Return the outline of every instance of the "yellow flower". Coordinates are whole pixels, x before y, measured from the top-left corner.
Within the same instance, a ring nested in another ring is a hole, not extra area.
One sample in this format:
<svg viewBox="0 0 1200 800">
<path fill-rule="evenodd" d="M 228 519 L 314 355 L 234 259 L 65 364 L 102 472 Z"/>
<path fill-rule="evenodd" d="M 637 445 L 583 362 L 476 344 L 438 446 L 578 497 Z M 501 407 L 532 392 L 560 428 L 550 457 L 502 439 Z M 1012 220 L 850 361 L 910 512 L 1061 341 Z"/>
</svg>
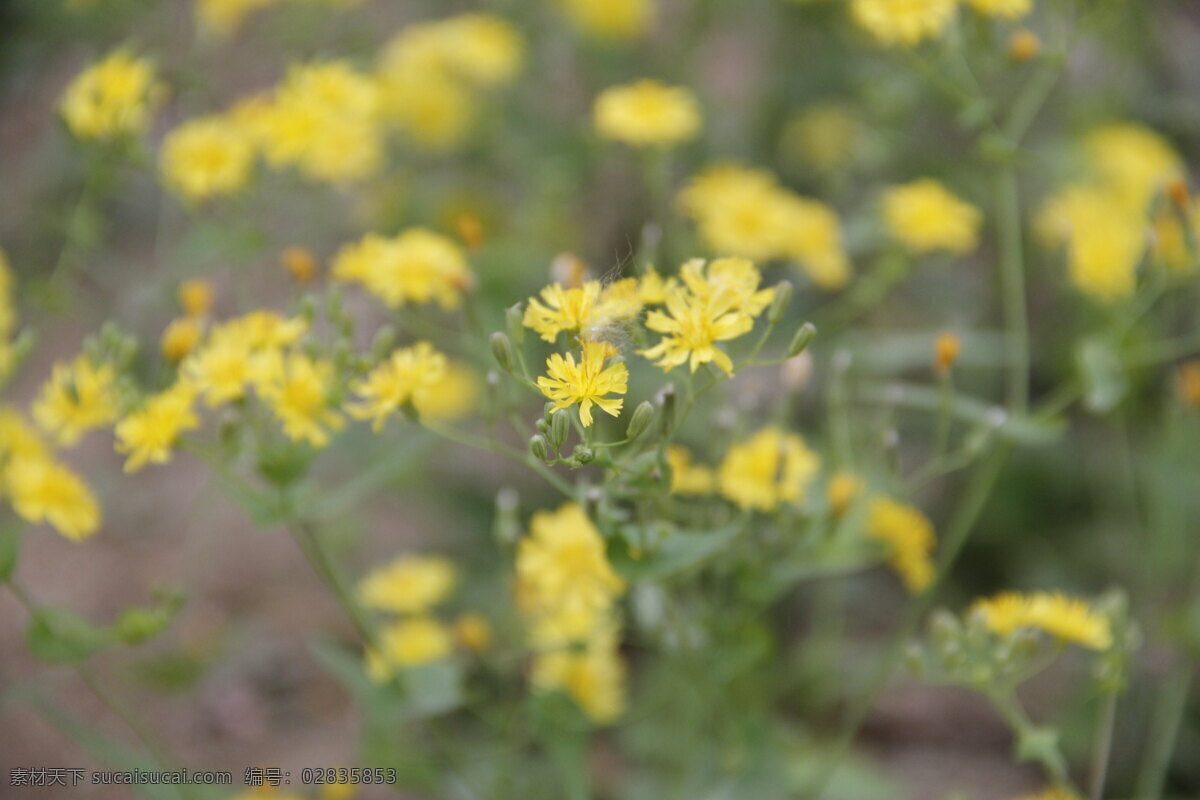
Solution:
<svg viewBox="0 0 1200 800">
<path fill-rule="evenodd" d="M 924 40 L 939 37 L 954 19 L 958 0 L 853 0 L 852 10 L 855 21 L 883 44 L 912 47 Z"/>
<path fill-rule="evenodd" d="M 596 637 L 581 649 L 559 650 L 539 654 L 533 663 L 531 680 L 536 689 L 543 691 L 563 690 L 591 720 L 599 724 L 608 724 L 620 717 L 625 707 L 624 687 L 625 671 L 619 656 L 616 640 L 612 637 Z"/>
<path fill-rule="evenodd" d="M 280 254 L 280 264 L 296 283 L 306 285 L 315 280 L 318 272 L 318 266 L 316 258 L 310 250 L 297 246 L 292 246 L 284 249 Z"/>
<path fill-rule="evenodd" d="M 191 200 L 204 200 L 216 196 L 234 193 L 245 185 L 249 179 L 254 157 L 253 145 L 240 128 L 219 116 L 208 116 L 189 121 L 169 133 L 163 141 L 161 163 L 164 180 L 168 187 Z"/>
<path fill-rule="evenodd" d="M 290 353 L 285 357 L 277 356 L 277 371 L 257 389 L 264 402 L 281 421 L 285 435 L 294 440 L 307 442 L 317 448 L 325 447 L 330 441 L 329 431 L 342 427 L 342 418 L 330 405 L 329 395 L 335 376 L 334 365 L 328 361 L 316 360 L 302 353 Z"/>
<path fill-rule="evenodd" d="M 712 363 L 731 375 L 733 368 L 732 360 L 715 343 L 740 337 L 751 330 L 754 324 L 754 318 L 738 306 L 744 299 L 729 291 L 719 292 L 707 297 L 700 297 L 681 288 L 668 294 L 665 311 L 654 309 L 647 314 L 645 325 L 649 330 L 664 334 L 658 345 L 638 352 L 647 358 L 655 359 L 658 366 L 667 371 L 687 362 L 693 372 L 702 364 Z"/>
<path fill-rule="evenodd" d="M 982 14 L 1007 19 L 1017 19 L 1029 13 L 1033 5 L 1033 0 L 963 0 L 966 4 Z"/>
<path fill-rule="evenodd" d="M 174 320 L 167 326 L 162 335 L 160 348 L 165 358 L 172 363 L 179 363 L 192 352 L 203 336 L 204 326 L 200 320 L 192 317 L 182 317 Z"/>
<path fill-rule="evenodd" d="M 179 302 L 185 313 L 191 317 L 199 317 L 207 315 L 211 311 L 214 300 L 214 292 L 212 284 L 208 281 L 201 279 L 192 279 L 182 283 L 179 288 L 178 293 Z"/>
<path fill-rule="evenodd" d="M 442 557 L 405 555 L 372 572 L 359 582 L 358 593 L 361 602 L 368 607 L 390 612 L 405 614 L 416 614 L 426 612 L 446 598 L 455 586 L 456 577 L 453 563 Z"/>
<path fill-rule="evenodd" d="M 838 471 L 831 476 L 826 487 L 827 500 L 831 513 L 838 517 L 842 516 L 849 510 L 850 506 L 859 495 L 864 487 L 864 481 L 852 472 Z"/>
<path fill-rule="evenodd" d="M 196 0 L 196 16 L 198 24 L 202 29 L 221 36 L 229 36 L 236 33 L 249 15 L 260 9 L 276 4 L 279 0 Z"/>
<path fill-rule="evenodd" d="M 648 305 L 660 305 L 666 302 L 666 299 L 670 292 L 675 290 L 678 285 L 677 279 L 673 277 L 665 279 L 651 266 L 639 280 L 638 285 L 639 298 L 643 306 Z"/>
<path fill-rule="evenodd" d="M 1183 174 L 1183 166 L 1179 155 L 1165 138 L 1147 127 L 1134 123 L 1117 123 L 1094 129 L 1084 138 L 1083 147 L 1088 166 L 1095 180 L 1124 204 L 1133 213 L 1144 213 L 1149 202 L 1171 180 Z"/>
<path fill-rule="evenodd" d="M 1101 300 L 1112 300 L 1130 296 L 1136 287 L 1137 269 L 1147 244 L 1146 225 L 1140 213 L 1130 212 L 1117 197 L 1107 191 L 1086 185 L 1076 185 L 1068 187 L 1050 199 L 1039 217 L 1039 228 L 1044 238 L 1052 242 L 1065 244 L 1068 252 L 1068 269 L 1071 280 L 1081 292 Z"/>
<path fill-rule="evenodd" d="M 889 549 L 889 563 L 901 577 L 910 592 L 919 593 L 929 586 L 936 571 L 931 556 L 936 540 L 932 524 L 918 509 L 881 496 L 872 500 L 868 512 L 867 533 L 871 538 L 884 544 Z"/>
<path fill-rule="evenodd" d="M 485 651 L 490 647 L 492 639 L 491 627 L 484 616 L 476 612 L 467 612 L 458 616 L 454 624 L 454 631 L 455 637 L 462 647 L 474 653 L 480 653 Z"/>
<path fill-rule="evenodd" d="M 642 80 L 631 84 L 609 88 L 597 97 L 594 109 L 595 127 L 600 136 L 637 147 L 657 145 L 670 146 L 695 138 L 701 129 L 701 111 L 694 95 L 686 88 L 668 86 L 653 80 Z"/>
<path fill-rule="evenodd" d="M 820 458 L 809 449 L 798 435 L 786 433 L 775 427 L 766 427 L 747 439 L 732 446 L 721 463 L 717 477 L 720 493 L 742 508 L 763 511 L 773 511 L 783 503 L 804 503 L 807 485 L 815 478 L 820 466 Z"/>
<path fill-rule="evenodd" d="M 143 133 L 149 125 L 151 115 L 161 98 L 164 89 L 156 78 L 154 69 L 149 60 L 136 58 L 126 50 L 117 50 L 84 71 L 69 85 L 61 101 L 61 112 L 68 127 L 75 136 L 84 139 L 105 139 Z"/>
<path fill-rule="evenodd" d="M 444 54 L 448 67 L 469 82 L 482 85 L 492 85 L 506 83 L 514 79 L 521 66 L 524 44 L 520 33 L 510 22 L 490 14 L 468 13 L 439 22 L 441 34 L 445 39 Z"/>
<path fill-rule="evenodd" d="M 546 287 L 540 292 L 540 298 L 530 298 L 523 317 L 523 325 L 536 331 L 546 342 L 554 342 L 561 331 L 583 331 L 591 326 L 598 317 L 597 308 L 601 293 L 601 284 L 597 281 L 588 281 L 578 288 L 565 289 L 558 282 Z"/>
<path fill-rule="evenodd" d="M 466 417 L 474 411 L 478 404 L 481 391 L 481 382 L 476 372 L 464 364 L 453 361 L 447 361 L 446 368 L 441 377 L 417 391 L 413 397 L 413 402 L 421 418 L 438 421 L 450 421 Z"/>
<path fill-rule="evenodd" d="M 165 464 L 170 460 L 171 452 L 181 433 L 199 427 L 200 422 L 193 409 L 197 391 L 186 382 L 179 382 L 170 388 L 148 399 L 141 409 L 125 417 L 115 427 L 116 451 L 129 456 L 124 466 L 125 473 L 135 472 L 147 463 Z"/>
<path fill-rule="evenodd" d="M 380 650 L 369 648 L 366 652 L 366 666 L 368 675 L 373 681 L 381 683 L 393 678 L 399 669 L 423 665 L 446 658 L 452 653 L 452 638 L 442 623 L 425 617 L 415 617 L 394 622 L 382 631 L 380 638 Z"/>
<path fill-rule="evenodd" d="M 694 463 L 690 452 L 685 446 L 673 445 L 667 448 L 666 455 L 670 471 L 670 490 L 671 494 L 702 495 L 713 493 L 715 484 L 715 477 L 711 469 Z"/>
<path fill-rule="evenodd" d="M 1008 636 L 1020 629 L 1033 629 L 1040 630 L 1058 639 L 1096 650 L 1105 650 L 1112 646 L 1111 624 L 1108 617 L 1092 609 L 1086 602 L 1057 593 L 1038 592 L 1024 595 L 1014 592 L 1004 592 L 990 598 L 978 600 L 972 607 L 972 612 L 981 615 L 988 629 L 1001 636 Z"/>
<path fill-rule="evenodd" d="M 940 183 L 931 179 L 919 179 L 908 184 L 892 187 L 883 197 L 883 216 L 888 233 L 912 252 L 920 254 L 943 250 L 959 256 L 976 249 L 982 214 L 975 207 L 952 194 Z"/>
<path fill-rule="evenodd" d="M 15 409 L 5 406 L 0 406 L 0 485 L 6 468 L 2 466 L 5 462 L 20 460 L 47 459 L 50 455 L 50 450 L 37 433 Z"/>
<path fill-rule="evenodd" d="M 79 356 L 70 364 L 55 364 L 50 378 L 44 385 L 32 408 L 34 421 L 60 446 L 71 447 L 89 430 L 103 426 L 115 420 L 118 414 L 115 390 L 116 372 L 111 364 L 94 364 L 85 356 Z"/>
<path fill-rule="evenodd" d="M 563 12 L 574 26 L 588 34 L 601 38 L 624 39 L 642 36 L 647 33 L 653 20 L 654 0 L 606 0 L 599 2 L 592 0 L 558 0 Z"/>
<path fill-rule="evenodd" d="M 100 509 L 92 492 L 72 470 L 48 457 L 13 458 L 8 464 L 5 473 L 5 487 L 14 509 L 19 516 L 33 524 L 47 522 L 58 530 L 65 537 L 74 541 L 81 541 L 93 535 L 100 523 Z"/>
<path fill-rule="evenodd" d="M 447 368 L 445 356 L 437 352 L 429 342 L 418 342 L 415 346 L 396 350 L 388 359 L 351 387 L 353 392 L 363 399 L 360 403 L 347 405 L 347 411 L 357 419 L 371 419 L 374 430 L 379 431 L 387 418 L 407 403 L 418 404 L 417 398 L 433 387 L 445 377 Z"/>
<path fill-rule="evenodd" d="M 593 404 L 614 417 L 618 416 L 623 404 L 621 398 L 608 398 L 608 394 L 623 394 L 627 393 L 628 369 L 622 362 L 604 366 L 607 359 L 618 354 L 614 347 L 601 342 L 584 341 L 581 357 L 577 365 L 573 354 L 552 354 L 547 360 L 548 377 L 542 376 L 537 379 L 537 385 L 544 395 L 555 403 L 554 414 L 578 403 L 580 420 L 586 428 L 593 423 L 591 409 Z"/>
<path fill-rule="evenodd" d="M 187 358 L 182 364 L 181 371 L 188 381 L 204 394 L 207 406 L 214 407 L 242 398 L 253 374 L 253 351 L 248 342 L 227 334 L 223 330 L 214 333 L 207 344 Z"/>
<path fill-rule="evenodd" d="M 446 150 L 459 146 L 467 136 L 475 116 L 475 101 L 470 91 L 460 82 L 440 71 L 414 71 L 404 68 L 384 69 L 380 79 L 384 117 L 415 143 L 429 150 Z"/>
<path fill-rule="evenodd" d="M 413 228 L 390 239 L 371 233 L 358 242 L 343 247 L 334 257 L 332 275 L 336 280 L 358 282 L 387 305 L 394 308 L 410 303 L 420 304 L 434 302 L 447 309 L 458 308 L 462 293 L 473 285 L 473 279 L 463 251 L 452 239 L 422 228 Z"/>
<path fill-rule="evenodd" d="M 699 300 L 723 304 L 727 301 L 731 302 L 734 310 L 756 318 L 774 299 L 774 288 L 760 289 L 761 273 L 750 260 L 743 258 L 720 258 L 707 262 L 702 259 L 692 259 L 681 266 L 680 276 L 688 291 Z"/>
<path fill-rule="evenodd" d="M 844 286 L 850 279 L 851 267 L 842 245 L 840 220 L 835 212 L 823 203 L 793 196 L 786 196 L 777 200 L 784 225 L 781 246 L 784 255 L 795 260 L 818 288 L 826 290 L 835 290 Z"/>
</svg>

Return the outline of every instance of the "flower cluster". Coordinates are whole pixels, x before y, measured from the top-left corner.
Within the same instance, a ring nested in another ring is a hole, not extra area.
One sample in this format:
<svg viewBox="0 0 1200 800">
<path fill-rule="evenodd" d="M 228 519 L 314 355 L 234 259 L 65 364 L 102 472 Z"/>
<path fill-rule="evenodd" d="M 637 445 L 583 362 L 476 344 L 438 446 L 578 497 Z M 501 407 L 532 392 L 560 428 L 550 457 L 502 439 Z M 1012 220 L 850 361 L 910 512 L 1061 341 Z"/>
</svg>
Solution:
<svg viewBox="0 0 1200 800">
<path fill-rule="evenodd" d="M 137 57 L 127 50 L 116 50 L 79 74 L 66 89 L 59 108 L 71 133 L 82 139 L 108 140 L 124 136 L 136 136 L 146 131 L 155 109 L 163 98 L 164 89 L 150 60 Z"/>
<path fill-rule="evenodd" d="M 621 142 L 636 147 L 676 145 L 694 138 L 699 132 L 702 122 L 700 109 L 694 95 L 685 88 L 668 86 L 654 80 L 642 80 L 628 85 L 609 88 L 599 95 L 595 102 L 594 114 L 596 130 L 601 137 Z"/>
<path fill-rule="evenodd" d="M 1091 607 L 1085 601 L 1058 593 L 1039 592 L 1028 594 L 1004 592 L 992 597 L 979 600 L 973 605 L 971 613 L 980 615 L 989 630 L 1000 636 L 1009 636 L 1020 630 L 1035 630 L 1043 632 L 1061 641 L 1078 644 L 1092 650 L 1105 650 L 1113 644 L 1113 636 L 1109 618 Z"/>
<path fill-rule="evenodd" d="M 359 241 L 345 246 L 334 256 L 331 274 L 335 280 L 360 284 L 390 307 L 435 302 L 443 308 L 452 309 L 460 305 L 462 293 L 473 286 L 474 279 L 462 250 L 453 240 L 427 229 L 413 228 L 393 237 L 368 234 Z"/>
</svg>

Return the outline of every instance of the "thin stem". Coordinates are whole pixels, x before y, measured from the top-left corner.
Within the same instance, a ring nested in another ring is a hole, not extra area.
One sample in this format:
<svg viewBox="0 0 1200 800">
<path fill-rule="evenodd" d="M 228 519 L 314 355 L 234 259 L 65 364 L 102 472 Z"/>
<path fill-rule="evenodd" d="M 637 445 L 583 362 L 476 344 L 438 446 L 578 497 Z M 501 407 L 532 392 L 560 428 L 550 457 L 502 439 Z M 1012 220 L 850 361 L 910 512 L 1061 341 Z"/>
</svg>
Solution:
<svg viewBox="0 0 1200 800">
<path fill-rule="evenodd" d="M 1187 664 L 1178 665 L 1173 673 L 1159 685 L 1152 721 L 1150 737 L 1138 778 L 1136 796 L 1137 800 L 1156 800 L 1160 797 L 1186 707 L 1186 700 L 1190 690 L 1193 668 Z"/>
<path fill-rule="evenodd" d="M 1091 771 L 1089 778 L 1090 800 L 1102 800 L 1111 750 L 1116 718 L 1117 692 L 1108 692 L 1105 698 L 1093 743 Z"/>
<path fill-rule="evenodd" d="M 378 649 L 377 639 L 373 625 L 353 596 L 350 590 L 325 551 L 315 529 L 310 523 L 293 518 L 287 528 L 318 577 L 330 588 L 365 643 Z"/>
<path fill-rule="evenodd" d="M 454 442 L 501 455 L 528 466 L 567 497 L 574 499 L 577 495 L 574 487 L 532 456 L 500 441 L 483 439 L 461 431 L 446 427 L 436 426 L 423 421 L 422 426 L 434 433 Z"/>
<path fill-rule="evenodd" d="M 1005 321 L 1008 371 L 1006 391 L 1008 409 L 1015 413 L 1023 413 L 1028 405 L 1030 357 L 1030 348 L 1025 283 L 1025 271 L 1022 251 L 1019 198 L 1015 170 L 1011 164 L 998 167 L 995 178 L 997 232 L 999 244 L 1002 307 Z"/>
</svg>

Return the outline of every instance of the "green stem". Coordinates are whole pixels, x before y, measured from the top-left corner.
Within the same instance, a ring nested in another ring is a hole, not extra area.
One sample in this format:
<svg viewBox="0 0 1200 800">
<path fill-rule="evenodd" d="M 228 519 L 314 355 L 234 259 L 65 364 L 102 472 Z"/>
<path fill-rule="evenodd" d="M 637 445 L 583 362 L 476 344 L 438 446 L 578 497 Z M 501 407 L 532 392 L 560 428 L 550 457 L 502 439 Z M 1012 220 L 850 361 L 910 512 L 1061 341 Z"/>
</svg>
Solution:
<svg viewBox="0 0 1200 800">
<path fill-rule="evenodd" d="M 317 575 L 331 590 L 365 643 L 378 650 L 378 641 L 372 623 L 354 597 L 351 591 L 327 554 L 314 527 L 311 523 L 291 517 L 287 529 Z"/>
<path fill-rule="evenodd" d="M 1089 782 L 1090 800 L 1102 800 L 1111 750 L 1116 718 L 1117 692 L 1109 692 L 1105 697 L 1093 743 L 1092 761 Z"/>
<path fill-rule="evenodd" d="M 1152 718 L 1150 737 L 1138 778 L 1136 796 L 1137 800 L 1156 800 L 1160 797 L 1186 707 L 1186 702 L 1192 681 L 1193 666 L 1187 664 L 1178 665 L 1172 674 L 1160 684 Z"/>
<path fill-rule="evenodd" d="M 1005 322 L 1008 372 L 1006 391 L 1008 409 L 1015 413 L 1023 413 L 1028 406 L 1030 357 L 1030 350 L 1024 267 L 1021 238 L 1019 197 L 1015 170 L 1011 164 L 998 167 L 995 178 L 997 232 L 999 247 L 1002 307 Z"/>
</svg>

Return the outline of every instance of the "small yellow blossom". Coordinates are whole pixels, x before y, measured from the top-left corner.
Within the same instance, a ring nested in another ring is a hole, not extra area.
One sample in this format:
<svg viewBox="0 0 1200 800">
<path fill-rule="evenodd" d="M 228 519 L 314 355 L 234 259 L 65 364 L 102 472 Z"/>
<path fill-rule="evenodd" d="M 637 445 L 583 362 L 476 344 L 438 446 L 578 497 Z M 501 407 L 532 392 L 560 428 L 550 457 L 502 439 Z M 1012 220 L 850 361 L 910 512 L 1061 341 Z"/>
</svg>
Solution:
<svg viewBox="0 0 1200 800">
<path fill-rule="evenodd" d="M 674 494 L 691 495 L 701 495 L 710 494 L 714 491 L 716 479 L 712 470 L 707 467 L 695 464 L 691 453 L 687 448 L 680 445 L 673 445 L 667 448 L 666 456 L 670 471 L 670 492 Z"/>
<path fill-rule="evenodd" d="M 442 601 L 450 594 L 457 580 L 453 563 L 442 557 L 405 555 L 372 572 L 360 581 L 358 588 L 359 597 L 364 606 L 394 613 L 407 614 L 425 613 Z"/>
<path fill-rule="evenodd" d="M 214 300 L 214 290 L 212 285 L 209 281 L 202 279 L 193 279 L 183 282 L 180 286 L 178 292 L 178 299 L 183 310 L 189 317 L 200 317 L 209 314 L 213 306 Z"/>
<path fill-rule="evenodd" d="M 1042 211 L 1038 221 L 1039 230 L 1046 241 L 1065 244 L 1067 248 L 1069 276 L 1079 290 L 1096 299 L 1109 301 L 1127 297 L 1133 293 L 1137 280 L 1137 269 L 1147 245 L 1146 223 L 1139 212 L 1130 212 L 1117 197 L 1103 189 L 1087 185 L 1074 185 L 1062 190 L 1049 201 Z"/>
<path fill-rule="evenodd" d="M 1087 134 L 1083 142 L 1083 150 L 1094 179 L 1133 212 L 1143 213 L 1151 199 L 1183 174 L 1183 164 L 1173 146 L 1160 134 L 1142 125 L 1134 123 L 1116 123 L 1096 128 Z"/>
<path fill-rule="evenodd" d="M 826 498 L 831 513 L 836 517 L 844 516 L 854 501 L 861 493 L 864 487 L 864 483 L 862 479 L 853 473 L 845 471 L 838 471 L 831 476 L 826 487 Z"/>
<path fill-rule="evenodd" d="M 626 394 L 629 372 L 624 363 L 619 362 L 606 366 L 606 361 L 617 354 L 616 349 L 602 342 L 584 341 L 582 347 L 582 352 L 578 365 L 572 354 L 552 354 L 547 360 L 548 377 L 542 376 L 537 379 L 537 385 L 544 395 L 555 403 L 555 413 L 578 403 L 580 420 L 586 428 L 594 422 L 591 411 L 593 404 L 612 416 L 618 416 L 623 404 L 623 399 L 606 397 L 611 394 Z"/>
<path fill-rule="evenodd" d="M 61 101 L 61 112 L 71 132 L 81 139 L 105 139 L 143 133 L 149 125 L 151 115 L 161 99 L 164 90 L 157 80 L 154 68 L 149 60 L 136 58 L 129 51 L 117 50 L 84 71 L 69 85 Z"/>
<path fill-rule="evenodd" d="M 687 362 L 693 372 L 702 364 L 713 363 L 728 374 L 733 374 L 732 358 L 717 346 L 718 342 L 731 340 L 746 334 L 754 327 L 754 317 L 741 308 L 747 298 L 731 291 L 716 292 L 706 296 L 698 296 L 689 291 L 678 289 L 667 296 L 665 310 L 653 309 L 646 316 L 645 324 L 648 329 L 664 336 L 657 345 L 639 352 L 644 356 L 653 360 L 666 372 Z"/>
<path fill-rule="evenodd" d="M 347 406 L 348 412 L 357 419 L 372 419 L 373 430 L 380 430 L 387 418 L 407 403 L 412 403 L 415 408 L 425 404 L 423 396 L 446 376 L 447 364 L 445 356 L 435 350 L 429 342 L 419 342 L 413 346 L 396 350 L 388 359 L 351 387 L 353 392 L 362 398 L 361 402 Z"/>
<path fill-rule="evenodd" d="M 888 233 L 912 252 L 920 254 L 943 250 L 958 256 L 976 249 L 982 217 L 978 209 L 949 192 L 943 185 L 933 179 L 919 179 L 910 183 L 892 188 L 885 194 L 883 201 L 883 216 Z"/>
<path fill-rule="evenodd" d="M 466 417 L 478 407 L 482 387 L 479 375 L 467 365 L 448 359 L 445 369 L 440 378 L 418 390 L 413 396 L 413 403 L 421 418 L 436 421 L 452 421 Z"/>
<path fill-rule="evenodd" d="M 148 399 L 142 408 L 123 418 L 115 427 L 116 451 L 129 456 L 124 466 L 125 472 L 135 472 L 147 463 L 163 464 L 170 460 L 171 452 L 181 433 L 199 427 L 200 422 L 193 408 L 197 391 L 186 382 L 179 382 L 170 388 Z"/>
<path fill-rule="evenodd" d="M 604 138 L 616 140 L 635 147 L 675 145 L 695 138 L 701 129 L 701 111 L 694 95 L 686 88 L 668 86 L 654 80 L 642 80 L 631 84 L 607 89 L 595 100 L 594 115 L 596 130 Z"/>
<path fill-rule="evenodd" d="M 787 433 L 775 427 L 767 427 L 745 440 L 731 446 L 720 466 L 717 478 L 720 493 L 742 508 L 767 512 L 775 510 L 783 503 L 799 504 L 804 502 L 807 487 L 815 477 L 820 467 L 820 458 L 807 447 L 800 436 Z"/>
<path fill-rule="evenodd" d="M 540 298 L 530 298 L 523 317 L 523 324 L 537 332 L 546 342 L 554 342 L 560 332 L 582 331 L 590 327 L 598 317 L 597 306 L 600 300 L 601 284 L 597 281 L 589 281 L 577 288 L 564 289 L 558 282 L 546 287 L 540 292 Z"/>
<path fill-rule="evenodd" d="M 413 228 L 391 238 L 370 234 L 358 242 L 343 247 L 334 257 L 332 275 L 336 280 L 358 282 L 392 308 L 411 303 L 420 304 L 435 302 L 445 309 L 458 308 L 463 293 L 473 285 L 473 279 L 463 251 L 452 239 L 422 228 Z"/>
<path fill-rule="evenodd" d="M 569 21 L 580 30 L 597 38 L 612 39 L 628 39 L 645 35 L 653 21 L 655 0 L 605 0 L 601 3 L 594 0 L 559 0 L 559 4 Z"/>
<path fill-rule="evenodd" d="M 60 446 L 71 447 L 88 431 L 108 424 L 116 419 L 118 413 L 115 389 L 116 371 L 111 364 L 94 364 L 87 356 L 79 356 L 69 364 L 61 363 L 54 366 L 50 379 L 45 383 L 32 408 L 34 421 Z"/>
<path fill-rule="evenodd" d="M 310 250 L 297 246 L 291 246 L 283 250 L 280 254 L 280 263 L 283 268 L 297 284 L 304 285 L 312 283 L 316 278 L 318 271 L 317 259 Z"/>
<path fill-rule="evenodd" d="M 936 339 L 934 346 L 934 365 L 936 373 L 944 375 L 949 372 L 956 361 L 961 350 L 961 341 L 958 336 L 950 332 L 941 332 Z"/>
<path fill-rule="evenodd" d="M 395 677 L 399 669 L 418 666 L 444 659 L 452 654 L 452 637 L 443 624 L 430 618 L 414 617 L 395 622 L 384 629 L 380 635 L 379 651 L 370 647 L 366 652 L 366 666 L 368 675 L 373 681 L 381 683 Z"/>
<path fill-rule="evenodd" d="M 981 615 L 988 629 L 1001 636 L 1007 636 L 1021 629 L 1037 629 L 1061 640 L 1095 650 L 1105 650 L 1112 646 L 1111 622 L 1107 616 L 1095 610 L 1084 601 L 1057 593 L 1039 592 L 1024 595 L 1014 592 L 1004 592 L 990 598 L 978 600 L 972 607 L 972 612 Z"/>
<path fill-rule="evenodd" d="M 171 363 L 179 363 L 191 353 L 202 338 L 204 331 L 204 323 L 198 319 L 191 317 L 183 317 L 171 321 L 162 334 L 160 348 L 164 357 Z"/>
<path fill-rule="evenodd" d="M 278 356 L 278 372 L 257 388 L 264 402 L 281 421 L 285 435 L 294 440 L 306 442 L 317 448 L 325 447 L 330 441 L 330 431 L 342 427 L 342 417 L 331 407 L 329 396 L 335 373 L 333 363 L 314 359 L 302 353 L 290 353 L 285 356 Z"/>
<path fill-rule="evenodd" d="M 511 23 L 494 15 L 479 13 L 469 13 L 450 18 L 439 23 L 441 34 L 445 39 L 443 56 L 448 67 L 470 83 L 487 86 L 511 82 L 517 75 L 523 59 L 524 42 L 517 28 Z"/>
<path fill-rule="evenodd" d="M 912 47 L 927 39 L 937 38 L 950 26 L 956 14 L 957 0 L 852 0 L 852 11 L 855 21 L 883 44 Z"/>
<path fill-rule="evenodd" d="M 867 533 L 871 538 L 884 544 L 889 550 L 889 563 L 901 577 L 910 592 L 919 593 L 928 587 L 934 577 L 935 569 L 931 556 L 936 540 L 932 524 L 919 510 L 887 498 L 880 497 L 872 500 L 868 510 Z"/>
<path fill-rule="evenodd" d="M 17 410 L 6 406 L 0 406 L 0 485 L 2 481 L 5 462 L 20 460 L 47 459 L 50 455 L 50 449 L 35 430 L 22 416 Z"/>
<path fill-rule="evenodd" d="M 1011 58 L 1018 62 L 1026 62 L 1031 61 L 1039 56 L 1042 50 L 1042 43 L 1039 37 L 1032 31 L 1028 29 L 1020 29 L 1011 36 L 1008 43 L 1008 51 Z"/>
<path fill-rule="evenodd" d="M 248 343 L 233 336 L 215 334 L 207 344 L 191 355 L 182 363 L 181 372 L 204 395 L 207 406 L 214 407 L 243 398 L 254 373 L 254 352 Z"/>
<path fill-rule="evenodd" d="M 4 478 L 5 489 L 17 514 L 32 524 L 47 522 L 69 540 L 82 541 L 95 533 L 100 523 L 100 509 L 95 497 L 85 483 L 69 468 L 48 457 L 12 458 L 6 468 Z"/>
<path fill-rule="evenodd" d="M 458 616 L 454 624 L 454 635 L 459 644 L 465 649 L 474 653 L 482 653 L 490 647 L 492 639 L 491 627 L 484 616 L 476 612 L 467 612 Z"/>
<path fill-rule="evenodd" d="M 608 724 L 620 717 L 625 707 L 624 687 L 625 671 L 618 652 L 616 643 L 611 637 L 597 637 L 586 644 L 582 649 L 558 650 L 539 654 L 533 664 L 531 680 L 534 686 L 541 691 L 556 690 L 564 691 L 590 719 L 598 724 Z"/>
<path fill-rule="evenodd" d="M 231 194 L 245 186 L 249 179 L 254 158 L 253 144 L 240 128 L 221 116 L 208 116 L 188 121 L 168 134 L 162 144 L 161 167 L 166 185 L 184 197 L 193 200 L 206 200 L 215 196 Z"/>
</svg>

